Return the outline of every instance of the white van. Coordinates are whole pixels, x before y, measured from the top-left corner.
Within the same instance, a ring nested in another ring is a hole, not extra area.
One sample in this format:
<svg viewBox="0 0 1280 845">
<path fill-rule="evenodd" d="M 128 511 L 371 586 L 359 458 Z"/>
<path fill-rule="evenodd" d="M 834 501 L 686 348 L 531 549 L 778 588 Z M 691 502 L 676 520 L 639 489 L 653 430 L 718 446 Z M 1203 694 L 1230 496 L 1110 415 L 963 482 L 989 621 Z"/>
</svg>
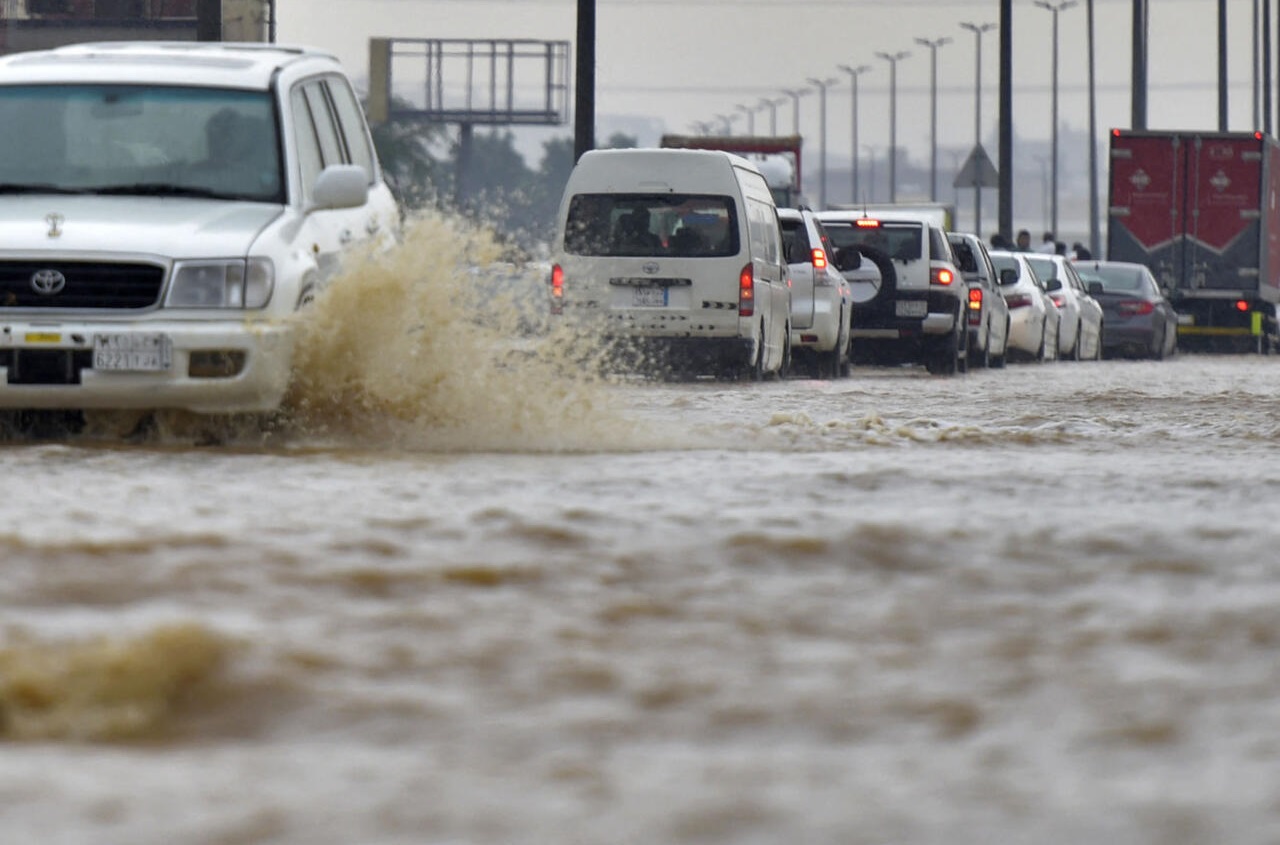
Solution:
<svg viewBox="0 0 1280 845">
<path fill-rule="evenodd" d="M 551 283 L 551 312 L 585 324 L 659 370 L 759 377 L 784 371 L 790 362 L 790 292 L 777 209 L 761 172 L 746 159 L 725 152 L 675 149 L 594 150 L 583 155 L 571 174 L 561 204 Z"/>
</svg>

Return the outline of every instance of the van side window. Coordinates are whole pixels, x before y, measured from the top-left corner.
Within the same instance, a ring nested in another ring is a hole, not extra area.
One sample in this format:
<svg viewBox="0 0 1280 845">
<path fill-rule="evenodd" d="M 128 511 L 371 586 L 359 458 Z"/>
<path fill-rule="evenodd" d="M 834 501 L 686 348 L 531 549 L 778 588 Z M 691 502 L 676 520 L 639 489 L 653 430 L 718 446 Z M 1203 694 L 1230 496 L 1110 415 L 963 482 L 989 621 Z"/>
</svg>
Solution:
<svg viewBox="0 0 1280 845">
<path fill-rule="evenodd" d="M 749 236 L 752 243 L 752 254 L 770 263 L 780 263 L 779 225 L 775 207 L 760 200 L 749 198 L 745 201 L 747 206 Z"/>
</svg>

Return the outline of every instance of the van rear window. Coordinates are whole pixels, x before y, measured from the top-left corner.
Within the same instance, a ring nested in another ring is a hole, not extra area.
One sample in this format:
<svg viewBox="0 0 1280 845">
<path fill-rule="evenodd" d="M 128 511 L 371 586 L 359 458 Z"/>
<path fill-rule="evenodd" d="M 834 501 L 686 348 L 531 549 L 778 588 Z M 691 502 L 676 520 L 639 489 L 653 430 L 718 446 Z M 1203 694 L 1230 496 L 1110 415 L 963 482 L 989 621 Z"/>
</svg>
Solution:
<svg viewBox="0 0 1280 845">
<path fill-rule="evenodd" d="M 921 224 L 916 223 L 889 221 L 878 221 L 879 225 L 871 226 L 859 226 L 853 221 L 843 221 L 823 220 L 824 225 L 830 238 L 838 249 L 851 246 L 878 251 L 894 259 L 909 261 L 922 258 L 923 237 Z"/>
<path fill-rule="evenodd" d="M 675 194 L 579 194 L 572 197 L 566 222 L 564 249 L 571 254 L 590 256 L 631 256 L 720 257 L 737 255 L 740 250 L 736 209 L 733 200 L 726 196 Z"/>
</svg>

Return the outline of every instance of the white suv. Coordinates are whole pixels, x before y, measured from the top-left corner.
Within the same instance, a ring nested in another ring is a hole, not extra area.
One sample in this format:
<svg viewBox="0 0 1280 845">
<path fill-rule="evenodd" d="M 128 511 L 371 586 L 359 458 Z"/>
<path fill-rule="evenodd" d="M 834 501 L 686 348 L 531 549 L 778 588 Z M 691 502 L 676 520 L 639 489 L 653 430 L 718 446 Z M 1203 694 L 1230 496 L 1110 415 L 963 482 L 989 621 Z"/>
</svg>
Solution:
<svg viewBox="0 0 1280 845">
<path fill-rule="evenodd" d="M 778 212 L 791 283 L 791 344 L 794 362 L 807 366 L 815 378 L 846 376 L 849 370 L 849 340 L 851 299 L 849 285 L 834 265 L 835 251 L 828 237 L 812 211 L 807 209 L 779 208 Z"/>
<path fill-rule="evenodd" d="M 867 215 L 861 211 L 818 211 L 818 217 L 841 254 L 842 266 L 857 252 L 874 263 L 882 271 L 879 285 L 855 290 L 852 330 L 852 354 L 855 360 L 890 363 L 923 363 L 931 374 L 950 374 L 967 370 L 969 334 L 965 318 L 968 290 L 943 229 L 925 217 L 904 212 Z"/>
<path fill-rule="evenodd" d="M 271 411 L 279 406 L 289 383 L 292 342 L 291 315 L 337 270 L 343 253 L 358 241 L 397 234 L 400 213 L 381 173 L 361 107 L 337 59 L 310 49 L 244 44 L 119 42 L 73 46 L 0 58 L 0 296 L 0 409 L 183 409 L 206 413 Z"/>
</svg>

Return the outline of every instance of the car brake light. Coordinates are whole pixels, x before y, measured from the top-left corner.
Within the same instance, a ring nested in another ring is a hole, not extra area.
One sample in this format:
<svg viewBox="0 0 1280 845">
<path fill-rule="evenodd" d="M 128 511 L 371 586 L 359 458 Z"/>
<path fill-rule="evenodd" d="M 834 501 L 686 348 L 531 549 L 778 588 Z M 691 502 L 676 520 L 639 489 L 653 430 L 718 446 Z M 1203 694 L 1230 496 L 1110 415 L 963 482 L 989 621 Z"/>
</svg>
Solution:
<svg viewBox="0 0 1280 845">
<path fill-rule="evenodd" d="M 1154 303 L 1143 300 L 1124 300 L 1117 303 L 1117 311 L 1121 316 L 1126 317 L 1140 316 L 1150 314 L 1154 311 Z"/>
<path fill-rule="evenodd" d="M 1032 302 L 1031 296 L 1023 294 L 1014 294 L 1006 297 L 1006 303 L 1009 308 L 1012 309 L 1031 306 Z"/>
<path fill-rule="evenodd" d="M 551 314 L 561 314 L 563 311 L 563 296 L 564 274 L 562 267 L 557 264 L 552 267 L 550 283 L 551 283 Z"/>
<path fill-rule="evenodd" d="M 820 248 L 813 248 L 811 259 L 814 268 L 818 270 L 825 269 L 827 266 L 827 258 L 824 250 Z"/>
<path fill-rule="evenodd" d="M 951 270 L 944 267 L 945 268 L 933 268 L 931 282 L 943 286 L 949 286 L 954 280 L 954 274 Z"/>
<path fill-rule="evenodd" d="M 855 221 L 855 225 L 859 228 L 878 228 L 882 225 L 878 219 L 861 218 Z"/>
<path fill-rule="evenodd" d="M 971 325 L 979 325 L 981 321 L 981 311 L 983 303 L 983 290 L 980 288 L 969 289 L 968 299 L 969 317 L 969 321 Z"/>
<path fill-rule="evenodd" d="M 753 264 L 749 263 L 742 268 L 739 278 L 739 305 L 738 310 L 739 316 L 749 317 L 754 315 L 754 271 Z"/>
<path fill-rule="evenodd" d="M 1239 300 L 1235 302 L 1235 307 L 1237 311 L 1243 312 L 1247 312 L 1249 309 L 1249 302 L 1245 300 Z"/>
<path fill-rule="evenodd" d="M 1065 297 L 1060 294 L 1051 294 L 1050 299 L 1052 300 L 1056 307 L 1061 308 L 1065 307 Z"/>
</svg>

